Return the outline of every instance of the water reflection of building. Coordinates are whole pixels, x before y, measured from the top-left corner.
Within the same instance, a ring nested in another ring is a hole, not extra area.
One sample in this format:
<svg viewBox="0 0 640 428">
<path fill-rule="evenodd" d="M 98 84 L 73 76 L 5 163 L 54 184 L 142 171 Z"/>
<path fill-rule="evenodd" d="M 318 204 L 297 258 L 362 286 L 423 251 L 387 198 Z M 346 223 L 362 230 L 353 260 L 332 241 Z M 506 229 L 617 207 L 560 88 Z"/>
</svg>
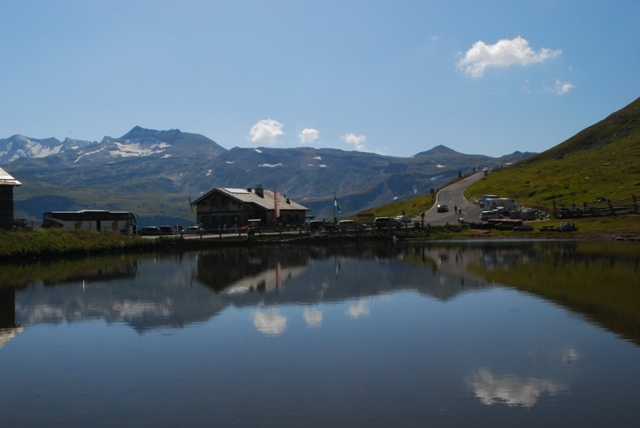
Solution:
<svg viewBox="0 0 640 428">
<path fill-rule="evenodd" d="M 285 256 L 281 251 L 260 249 L 247 251 L 223 250 L 199 254 L 198 260 L 197 279 L 206 285 L 217 293 L 231 294 L 249 291 L 263 292 L 278 289 L 282 284 L 305 270 L 309 256 L 308 252 L 301 249 L 297 251 L 287 251 Z"/>
<path fill-rule="evenodd" d="M 22 328 L 15 323 L 15 287 L 0 287 L 0 348 L 22 330 Z"/>
</svg>

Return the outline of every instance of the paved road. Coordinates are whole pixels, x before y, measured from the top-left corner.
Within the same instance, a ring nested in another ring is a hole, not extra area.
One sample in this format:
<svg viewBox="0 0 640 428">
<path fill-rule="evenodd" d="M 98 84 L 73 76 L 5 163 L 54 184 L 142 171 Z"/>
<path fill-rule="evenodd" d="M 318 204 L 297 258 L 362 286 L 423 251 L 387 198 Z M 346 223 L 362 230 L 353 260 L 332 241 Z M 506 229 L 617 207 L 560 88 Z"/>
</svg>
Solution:
<svg viewBox="0 0 640 428">
<path fill-rule="evenodd" d="M 436 203 L 433 208 L 425 212 L 424 224 L 430 224 L 435 225 L 449 223 L 457 223 L 459 218 L 465 218 L 465 220 L 470 222 L 477 221 L 482 208 L 466 200 L 463 193 L 466 188 L 479 180 L 484 176 L 484 172 L 478 172 L 466 178 L 439 191 L 436 197 Z M 437 213 L 437 205 L 444 204 L 449 206 L 449 212 L 441 213 Z M 454 211 L 455 206 L 462 208 L 462 215 L 458 215 Z M 422 221 L 421 217 L 419 216 L 412 221 Z"/>
</svg>

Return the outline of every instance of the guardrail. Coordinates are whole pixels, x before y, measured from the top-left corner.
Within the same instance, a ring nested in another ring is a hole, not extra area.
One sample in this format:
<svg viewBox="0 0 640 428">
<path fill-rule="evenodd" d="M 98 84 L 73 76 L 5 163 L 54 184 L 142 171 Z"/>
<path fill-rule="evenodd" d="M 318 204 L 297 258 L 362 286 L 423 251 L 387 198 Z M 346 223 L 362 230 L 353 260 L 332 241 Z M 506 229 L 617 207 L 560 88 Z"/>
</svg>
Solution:
<svg viewBox="0 0 640 428">
<path fill-rule="evenodd" d="M 611 216 L 625 214 L 639 214 L 639 208 L 638 199 L 634 194 L 633 196 L 616 200 L 608 200 L 603 198 L 593 202 L 584 202 L 580 205 L 573 204 L 571 207 L 563 206 L 557 207 L 554 200 L 553 214 L 555 218 L 575 218 L 588 217 Z"/>
</svg>

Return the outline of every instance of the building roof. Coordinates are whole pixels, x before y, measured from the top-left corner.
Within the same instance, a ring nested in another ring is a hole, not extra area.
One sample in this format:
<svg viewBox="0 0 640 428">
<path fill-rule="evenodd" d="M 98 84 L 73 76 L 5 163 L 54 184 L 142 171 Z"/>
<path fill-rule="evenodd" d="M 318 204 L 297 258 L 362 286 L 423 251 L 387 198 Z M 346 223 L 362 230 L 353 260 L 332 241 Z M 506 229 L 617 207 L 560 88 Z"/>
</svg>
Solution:
<svg viewBox="0 0 640 428">
<path fill-rule="evenodd" d="M 198 203 L 213 194 L 217 192 L 237 201 L 244 203 L 252 203 L 266 210 L 274 210 L 274 192 L 266 189 L 262 189 L 264 196 L 262 197 L 256 194 L 255 189 L 225 188 L 215 188 L 193 201 L 194 205 Z M 308 208 L 285 197 L 279 193 L 278 196 L 280 211 L 295 210 L 301 210 L 308 211 Z"/>
<path fill-rule="evenodd" d="M 0 185 L 21 186 L 21 183 L 1 168 L 0 169 Z"/>
</svg>

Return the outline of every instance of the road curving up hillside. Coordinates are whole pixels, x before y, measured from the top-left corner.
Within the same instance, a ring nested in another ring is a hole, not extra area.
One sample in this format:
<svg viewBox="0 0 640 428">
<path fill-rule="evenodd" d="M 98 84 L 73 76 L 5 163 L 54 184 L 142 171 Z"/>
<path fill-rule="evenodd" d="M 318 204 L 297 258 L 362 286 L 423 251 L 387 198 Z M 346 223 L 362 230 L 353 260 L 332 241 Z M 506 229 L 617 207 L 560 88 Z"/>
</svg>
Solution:
<svg viewBox="0 0 640 428">
<path fill-rule="evenodd" d="M 425 224 L 439 225 L 449 223 L 457 223 L 459 218 L 464 218 L 468 221 L 477 221 L 479 215 L 482 210 L 478 205 L 470 202 L 464 197 L 464 191 L 471 185 L 480 180 L 484 176 L 484 172 L 479 172 L 442 189 L 437 193 L 435 205 L 425 213 Z M 449 212 L 437 212 L 437 205 L 446 204 L 449 208 Z M 462 215 L 456 214 L 454 210 L 457 207 L 462 208 Z M 415 221 L 422 221 L 421 215 L 413 219 Z"/>
</svg>

